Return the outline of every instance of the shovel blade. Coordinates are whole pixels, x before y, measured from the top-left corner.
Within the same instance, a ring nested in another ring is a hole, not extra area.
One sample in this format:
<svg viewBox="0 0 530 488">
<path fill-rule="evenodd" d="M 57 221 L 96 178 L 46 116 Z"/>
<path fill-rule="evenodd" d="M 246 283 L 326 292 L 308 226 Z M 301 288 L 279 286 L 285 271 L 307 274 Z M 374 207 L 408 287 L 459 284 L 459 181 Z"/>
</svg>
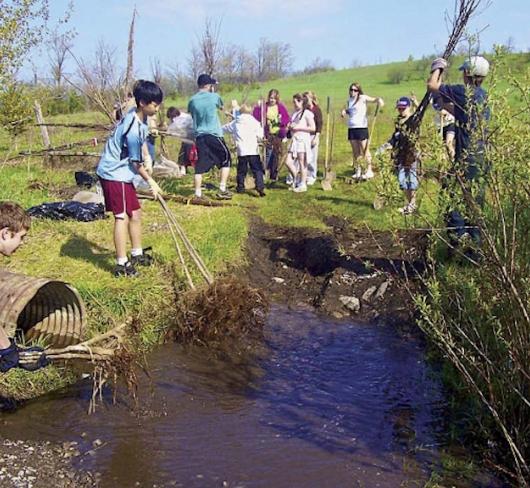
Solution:
<svg viewBox="0 0 530 488">
<path fill-rule="evenodd" d="M 253 177 L 249 175 L 248 174 L 245 178 L 244 183 L 244 188 L 247 190 L 251 190 L 255 188 L 255 181 Z"/>
<path fill-rule="evenodd" d="M 321 181 L 321 186 L 324 191 L 331 191 L 332 189 L 332 184 L 335 179 L 335 173 L 330 171 L 326 174 L 325 178 Z"/>
</svg>

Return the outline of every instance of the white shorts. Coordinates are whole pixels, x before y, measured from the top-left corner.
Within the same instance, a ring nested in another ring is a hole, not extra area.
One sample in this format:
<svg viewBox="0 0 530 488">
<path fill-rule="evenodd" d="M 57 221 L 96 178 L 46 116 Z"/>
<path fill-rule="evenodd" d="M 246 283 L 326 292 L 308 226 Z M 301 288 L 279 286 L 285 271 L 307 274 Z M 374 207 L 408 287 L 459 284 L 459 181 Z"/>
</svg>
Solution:
<svg viewBox="0 0 530 488">
<path fill-rule="evenodd" d="M 311 152 L 311 136 L 307 133 L 302 135 L 295 135 L 292 140 L 291 145 L 288 151 L 293 154 L 293 156 L 299 153 L 305 153 L 307 154 Z"/>
</svg>

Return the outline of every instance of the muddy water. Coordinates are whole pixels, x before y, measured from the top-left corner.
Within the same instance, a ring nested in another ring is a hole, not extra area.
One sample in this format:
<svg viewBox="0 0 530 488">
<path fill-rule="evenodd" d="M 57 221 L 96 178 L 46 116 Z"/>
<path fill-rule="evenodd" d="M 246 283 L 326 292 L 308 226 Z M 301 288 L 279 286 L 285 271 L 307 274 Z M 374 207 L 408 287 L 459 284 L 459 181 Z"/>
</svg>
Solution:
<svg viewBox="0 0 530 488">
<path fill-rule="evenodd" d="M 2 434 L 11 438 L 77 441 L 82 454 L 77 461 L 84 467 L 101 473 L 103 487 L 164 486 L 209 487 L 384 487 L 413 486 L 427 479 L 441 441 L 442 398 L 440 385 L 433 379 L 418 341 L 410 337 L 404 338 L 391 327 L 361 325 L 319 317 L 309 312 L 276 307 L 272 310 L 265 334 L 265 343 L 252 352 L 226 353 L 214 357 L 203 349 L 166 344 L 149 357 L 152 380 L 143 379 L 140 390 L 141 411 L 132 413 L 129 400 L 121 400 L 115 407 L 107 403 L 91 416 L 86 416 L 90 387 L 88 383 L 28 405 L 13 414 L 3 416 Z"/>
</svg>

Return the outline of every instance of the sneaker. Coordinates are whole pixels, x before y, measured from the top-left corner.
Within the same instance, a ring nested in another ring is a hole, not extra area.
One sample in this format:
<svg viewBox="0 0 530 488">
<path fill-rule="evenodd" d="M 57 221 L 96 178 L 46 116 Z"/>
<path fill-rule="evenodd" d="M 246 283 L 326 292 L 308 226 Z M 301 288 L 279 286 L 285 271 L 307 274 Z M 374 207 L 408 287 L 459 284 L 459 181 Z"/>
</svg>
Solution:
<svg viewBox="0 0 530 488">
<path fill-rule="evenodd" d="M 150 247 L 143 249 L 143 254 L 141 255 L 135 256 L 131 256 L 131 258 L 129 262 L 134 266 L 140 265 L 141 266 L 151 266 L 153 262 L 153 257 L 150 253 L 151 249 L 151 247 Z"/>
<path fill-rule="evenodd" d="M 240 194 L 245 193 L 245 189 L 243 188 L 236 188 L 236 193 Z"/>
<path fill-rule="evenodd" d="M 266 195 L 265 191 L 262 189 L 258 189 L 257 192 L 260 198 L 261 197 L 265 197 Z"/>
<path fill-rule="evenodd" d="M 300 185 L 294 188 L 293 191 L 298 193 L 303 192 L 307 192 L 307 187 L 304 183 L 304 185 Z"/>
<path fill-rule="evenodd" d="M 306 185 L 311 186 L 315 184 L 316 180 L 316 178 L 311 177 L 307 177 L 306 181 Z"/>
<path fill-rule="evenodd" d="M 114 277 L 134 277 L 138 276 L 138 272 L 134 266 L 130 261 L 129 261 L 122 265 L 116 265 L 113 273 Z"/>
<path fill-rule="evenodd" d="M 365 180 L 371 179 L 375 176 L 373 171 L 372 169 L 368 169 L 362 176 L 362 179 Z"/>
<path fill-rule="evenodd" d="M 219 190 L 216 195 L 217 198 L 219 199 L 228 200 L 232 199 L 232 195 L 233 196 L 231 192 L 227 190 L 221 191 L 223 190 Z"/>
<path fill-rule="evenodd" d="M 286 178 L 285 182 L 286 182 L 287 185 L 292 185 L 294 180 L 291 174 L 289 174 Z"/>
<path fill-rule="evenodd" d="M 359 166 L 353 176 L 353 178 L 357 180 L 361 180 L 362 178 L 362 174 L 361 169 Z"/>
</svg>

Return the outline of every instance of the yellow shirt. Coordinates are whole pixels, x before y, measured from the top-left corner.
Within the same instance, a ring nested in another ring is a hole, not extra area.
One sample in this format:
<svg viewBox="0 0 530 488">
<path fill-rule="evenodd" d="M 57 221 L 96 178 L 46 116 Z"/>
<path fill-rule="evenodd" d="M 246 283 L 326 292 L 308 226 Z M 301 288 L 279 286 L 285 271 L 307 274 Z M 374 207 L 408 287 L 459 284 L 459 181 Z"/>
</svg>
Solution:
<svg viewBox="0 0 530 488">
<path fill-rule="evenodd" d="M 279 114 L 278 105 L 267 106 L 267 124 L 269 128 L 269 134 L 278 134 L 280 129 L 280 121 Z"/>
</svg>

